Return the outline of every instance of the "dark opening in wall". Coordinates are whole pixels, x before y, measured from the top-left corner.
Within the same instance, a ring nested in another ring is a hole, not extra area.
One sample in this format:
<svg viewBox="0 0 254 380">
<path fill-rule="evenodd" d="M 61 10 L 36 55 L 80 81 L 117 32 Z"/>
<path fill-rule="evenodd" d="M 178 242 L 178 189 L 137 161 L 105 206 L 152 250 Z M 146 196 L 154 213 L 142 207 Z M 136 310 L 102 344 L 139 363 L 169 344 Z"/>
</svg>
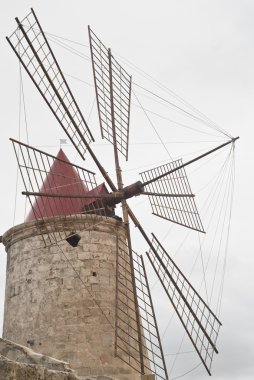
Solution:
<svg viewBox="0 0 254 380">
<path fill-rule="evenodd" d="M 74 232 L 71 232 L 69 236 L 67 236 L 66 241 L 73 247 L 77 247 L 79 242 L 81 238 L 81 236 Z"/>
<path fill-rule="evenodd" d="M 92 272 L 92 276 L 96 277 L 97 275 L 97 273 L 96 272 Z"/>
</svg>

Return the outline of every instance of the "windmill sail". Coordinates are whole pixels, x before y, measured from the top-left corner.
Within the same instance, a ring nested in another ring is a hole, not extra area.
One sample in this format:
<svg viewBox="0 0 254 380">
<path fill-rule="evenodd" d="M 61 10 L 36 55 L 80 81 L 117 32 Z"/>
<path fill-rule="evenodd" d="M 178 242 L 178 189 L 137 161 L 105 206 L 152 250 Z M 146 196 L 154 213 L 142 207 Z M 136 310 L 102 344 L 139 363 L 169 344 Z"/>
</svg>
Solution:
<svg viewBox="0 0 254 380">
<path fill-rule="evenodd" d="M 131 87 L 131 77 L 122 67 L 112 55 L 110 50 L 104 45 L 89 27 L 89 36 L 94 78 L 98 110 L 102 137 L 107 139 L 111 143 L 116 145 L 118 151 L 128 160 L 129 129 L 130 113 Z M 112 124 L 114 124 L 115 133 L 114 134 Z"/>
<path fill-rule="evenodd" d="M 86 145 L 94 140 L 86 122 L 77 104 L 47 40 L 43 31 L 33 10 L 20 22 L 16 17 L 18 28 L 13 32 L 11 36 L 7 39 L 25 69 L 50 108 L 72 142 L 83 159 L 86 149 Z"/>
<path fill-rule="evenodd" d="M 144 190 L 149 193 L 149 200 L 152 208 L 153 214 L 170 221 L 201 232 L 205 232 L 193 197 L 185 169 L 182 165 L 182 160 L 177 160 L 172 162 L 144 172 L 140 173 L 143 182 L 151 182 L 145 186 Z M 156 178 L 170 171 L 174 169 L 173 173 L 164 176 L 156 181 Z"/>
<path fill-rule="evenodd" d="M 151 372 L 155 374 L 157 380 L 166 380 L 168 377 L 158 329 L 149 287 L 147 280 L 143 259 L 136 252 L 132 251 L 132 259 L 128 253 L 128 247 L 126 243 L 119 239 L 118 243 L 116 273 L 116 339 L 115 343 L 116 355 L 137 371 L 142 372 L 141 368 L 143 368 L 145 373 Z M 141 342 L 138 341 L 138 330 L 141 326 Z M 138 308 L 138 317 L 135 309 Z M 134 282 L 132 277 L 134 272 Z"/>
<path fill-rule="evenodd" d="M 105 190 L 100 186 L 97 185 L 94 173 L 71 163 L 61 149 L 56 157 L 22 143 L 15 140 L 11 139 L 15 152 L 22 178 L 26 191 L 35 193 L 42 192 L 49 195 L 44 197 L 29 195 L 29 201 L 32 208 L 27 217 L 26 221 L 36 220 L 45 246 L 49 246 L 67 238 L 71 233 L 75 233 L 84 229 L 84 224 L 82 221 L 82 213 L 86 213 L 90 215 L 89 221 L 92 226 L 100 221 L 100 215 L 105 216 L 105 211 L 103 203 L 100 199 L 95 199 L 91 198 L 87 199 L 77 197 L 94 192 L 99 193 Z M 64 193 L 64 198 L 56 196 Z M 78 196 L 75 198 L 71 197 L 74 193 Z M 47 223 L 42 223 L 47 219 Z M 51 197 L 52 193 L 55 197 Z M 67 222 L 70 218 L 70 223 Z"/>
<path fill-rule="evenodd" d="M 205 367 L 210 375 L 211 366 L 214 352 L 218 353 L 216 346 L 217 337 L 221 323 L 208 306 L 195 290 L 187 279 L 176 265 L 162 246 L 156 237 L 152 234 L 154 250 L 151 249 L 147 255 L 156 273 L 183 325 Z"/>
</svg>

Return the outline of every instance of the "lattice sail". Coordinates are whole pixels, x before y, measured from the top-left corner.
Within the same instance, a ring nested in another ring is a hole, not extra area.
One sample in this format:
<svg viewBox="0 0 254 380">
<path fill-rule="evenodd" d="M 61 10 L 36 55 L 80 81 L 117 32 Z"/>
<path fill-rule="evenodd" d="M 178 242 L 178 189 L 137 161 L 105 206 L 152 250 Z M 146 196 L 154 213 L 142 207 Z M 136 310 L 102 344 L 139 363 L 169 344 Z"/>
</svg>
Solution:
<svg viewBox="0 0 254 380">
<path fill-rule="evenodd" d="M 204 229 L 193 196 L 186 173 L 185 168 L 181 167 L 183 161 L 180 159 L 147 171 L 140 173 L 143 182 L 149 181 L 155 178 L 174 169 L 173 173 L 166 175 L 162 178 L 154 181 L 145 186 L 144 191 L 152 194 L 148 196 L 152 208 L 153 214 L 173 222 L 204 233 Z"/>
<path fill-rule="evenodd" d="M 118 246 L 116 272 L 116 342 L 115 346 L 116 350 L 116 355 L 137 371 L 140 372 L 143 365 L 145 373 L 154 373 L 157 380 L 164 380 L 168 379 L 166 367 L 158 330 L 157 324 L 146 274 L 142 257 L 132 250 L 132 259 L 128 253 L 128 247 L 126 243 L 119 239 Z M 141 329 L 142 343 L 138 339 L 138 330 L 139 326 Z M 138 318 L 136 311 L 136 305 L 138 308 Z M 133 272 L 134 274 L 134 282 L 133 279 Z"/>
<path fill-rule="evenodd" d="M 81 196 L 94 193 L 101 187 L 97 185 L 94 173 L 76 165 L 70 163 L 62 151 L 59 152 L 58 157 L 53 156 L 44 152 L 12 139 L 11 138 L 26 192 L 35 193 L 39 193 L 43 192 L 46 196 L 36 196 L 32 194 L 28 196 L 31 207 L 31 210 L 27 217 L 26 221 L 36 220 L 38 228 L 42 236 L 42 244 L 45 246 L 50 246 L 68 238 L 87 227 L 91 227 L 95 224 L 101 222 L 101 217 L 106 215 L 102 200 L 93 198 L 85 199 Z M 87 219 L 87 226 L 85 226 L 82 214 L 90 215 Z"/>
<path fill-rule="evenodd" d="M 188 335 L 205 367 L 210 375 L 211 366 L 214 352 L 218 353 L 216 346 L 217 337 L 221 323 L 205 302 L 199 295 L 168 254 L 154 235 L 152 243 L 155 251 L 151 249 L 147 255 L 165 290 Z"/>
<path fill-rule="evenodd" d="M 20 22 L 16 17 L 18 28 L 7 39 L 25 69 L 46 102 L 83 159 L 86 149 L 86 145 L 94 140 L 92 135 L 61 70 L 35 14 L 33 10 Z"/>
<path fill-rule="evenodd" d="M 127 161 L 128 157 L 129 131 L 130 111 L 131 89 L 131 76 L 126 72 L 112 55 L 110 51 L 99 39 L 89 27 L 89 36 L 93 70 L 96 93 L 98 111 L 102 137 L 106 139 L 113 144 L 116 144 L 117 150 L 122 153 Z"/>
</svg>

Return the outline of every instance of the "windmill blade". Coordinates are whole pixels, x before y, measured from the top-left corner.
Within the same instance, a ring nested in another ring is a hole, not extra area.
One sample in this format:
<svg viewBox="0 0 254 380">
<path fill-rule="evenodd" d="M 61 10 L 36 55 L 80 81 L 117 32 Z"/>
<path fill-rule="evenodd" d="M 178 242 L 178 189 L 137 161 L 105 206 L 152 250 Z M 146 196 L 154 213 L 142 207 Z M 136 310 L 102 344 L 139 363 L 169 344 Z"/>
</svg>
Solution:
<svg viewBox="0 0 254 380">
<path fill-rule="evenodd" d="M 90 142 L 94 140 L 86 122 L 77 104 L 62 72 L 36 16 L 32 8 L 31 11 L 21 22 L 16 18 L 18 26 L 16 30 L 7 39 L 20 61 L 37 88 L 75 147 L 83 159 L 86 149 Z"/>
<path fill-rule="evenodd" d="M 89 37 L 93 68 L 98 110 L 102 136 L 112 143 L 114 147 L 115 166 L 118 188 L 119 191 L 123 190 L 123 183 L 119 161 L 118 152 L 124 155 L 127 161 L 128 155 L 129 125 L 130 102 L 131 80 L 130 76 L 125 72 L 112 55 L 110 49 L 107 49 L 89 28 Z M 117 305 L 121 304 L 122 308 L 117 307 L 116 330 L 116 355 L 142 374 L 149 368 L 149 357 L 144 357 L 147 353 L 143 343 L 144 339 L 142 332 L 142 317 L 140 313 L 140 297 L 138 297 L 137 283 L 134 266 L 135 260 L 133 254 L 129 224 L 128 207 L 125 199 L 122 199 L 123 220 L 126 227 L 126 236 L 128 244 L 125 243 L 125 250 L 119 249 L 120 254 L 117 260 L 117 270 L 121 268 L 127 270 L 122 277 L 125 278 L 125 286 L 119 279 L 117 282 Z M 124 260 L 123 267 L 118 261 Z M 117 280 L 122 275 L 117 273 Z M 127 262 L 124 257 L 124 253 L 128 258 Z M 128 321 L 126 325 L 126 314 L 127 313 Z M 118 287 L 124 286 L 122 290 Z"/>
<path fill-rule="evenodd" d="M 141 368 L 144 368 L 143 372 L 146 373 L 152 372 L 156 375 L 156 379 L 166 380 L 168 377 L 162 348 L 157 324 L 143 260 L 136 252 L 132 251 L 132 258 L 128 253 L 129 246 L 123 241 L 119 237 L 117 247 L 116 280 L 116 339 L 115 343 L 116 355 L 137 371 L 142 373 Z M 141 350 L 140 347 L 140 341 L 138 341 L 138 331 L 141 326 Z M 139 310 L 137 319 L 136 306 Z"/>
<path fill-rule="evenodd" d="M 129 130 L 131 91 L 131 76 L 126 72 L 112 55 L 110 49 L 107 49 L 105 46 L 89 27 L 89 37 L 95 87 L 96 91 L 97 104 L 101 131 L 102 137 L 107 139 L 111 143 L 116 146 L 117 150 L 128 160 Z M 115 131 L 115 137 L 114 134 L 112 125 L 114 125 Z"/>
<path fill-rule="evenodd" d="M 93 195 L 107 192 L 102 185 L 97 186 L 94 173 L 76 165 L 70 163 L 61 149 L 57 157 L 51 155 L 11 138 L 19 168 L 25 189 L 31 206 L 31 210 L 25 221 L 35 221 L 42 237 L 42 242 L 44 246 L 50 246 L 55 244 L 60 241 L 64 240 L 82 230 L 90 225 L 91 228 L 101 221 L 101 216 L 106 216 L 106 211 L 102 199 L 88 197 L 87 199 L 82 198 L 83 194 Z M 87 224 L 85 225 L 83 214 L 87 214 Z M 41 192 L 45 193 L 45 196 L 35 196 Z M 73 198 L 73 194 L 77 196 Z"/>
<path fill-rule="evenodd" d="M 170 221 L 197 231 L 205 232 L 199 215 L 184 167 L 182 167 L 182 160 L 180 159 L 147 171 L 140 173 L 143 182 L 150 182 L 147 184 L 145 183 L 144 193 L 148 193 L 150 203 L 152 208 L 153 214 Z M 171 171 L 174 170 L 173 172 L 166 175 L 163 174 Z M 162 178 L 157 179 L 160 175 Z"/>
<path fill-rule="evenodd" d="M 153 247 L 147 255 L 163 287 L 182 323 L 208 373 L 210 374 L 211 366 L 214 352 L 218 353 L 216 346 L 217 337 L 221 323 L 205 302 L 199 295 L 162 246 L 156 237 L 152 233 L 153 239 Z"/>
</svg>

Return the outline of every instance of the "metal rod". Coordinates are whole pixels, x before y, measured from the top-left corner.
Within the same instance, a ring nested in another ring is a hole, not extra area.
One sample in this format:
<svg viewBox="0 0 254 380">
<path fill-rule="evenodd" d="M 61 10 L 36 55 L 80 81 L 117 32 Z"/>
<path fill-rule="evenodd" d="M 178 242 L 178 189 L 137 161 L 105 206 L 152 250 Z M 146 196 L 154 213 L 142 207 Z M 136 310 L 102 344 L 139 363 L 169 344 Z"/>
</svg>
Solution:
<svg viewBox="0 0 254 380">
<path fill-rule="evenodd" d="M 205 234 L 206 233 L 205 231 L 198 228 L 187 225 L 183 223 L 178 222 L 174 220 L 163 216 L 157 213 L 153 212 L 152 211 L 152 215 L 154 215 L 166 220 L 173 222 L 173 223 L 178 225 L 183 226 L 194 231 L 200 232 Z"/>
<path fill-rule="evenodd" d="M 133 261 L 132 247 L 130 231 L 128 209 L 127 202 L 123 198 L 122 203 L 123 217 L 126 228 L 128 247 L 130 259 L 131 278 L 133 290 L 135 307 L 135 311 L 137 324 L 138 340 L 139 348 L 140 364 L 140 368 L 141 374 L 144 374 L 144 362 L 142 341 L 141 322 L 138 303 L 137 296 L 135 276 Z M 112 63 L 111 50 L 108 48 L 109 68 L 110 79 L 111 113 L 112 126 L 113 138 L 113 142 L 115 162 L 115 166 L 117 179 L 118 188 L 120 191 L 123 187 L 122 175 L 120 166 L 119 161 L 117 145 L 116 132 L 114 114 L 113 89 L 112 67 Z"/>
<path fill-rule="evenodd" d="M 36 87 L 43 98 L 60 124 L 67 135 L 70 141 L 72 141 L 72 142 L 74 146 L 77 150 L 83 160 L 85 160 L 84 156 L 75 142 L 73 141 L 71 136 L 60 119 L 57 115 L 51 104 L 46 97 L 41 89 L 40 89 L 35 80 L 29 71 L 28 68 L 15 49 L 15 48 L 8 37 L 6 37 L 6 39 L 10 45 L 17 57 L 20 61 L 23 67 L 29 76 Z"/>
<path fill-rule="evenodd" d="M 74 167 L 78 169 L 84 170 L 89 173 L 95 175 L 95 173 L 89 170 L 77 165 L 67 161 L 59 158 L 55 156 L 38 149 L 33 147 L 29 145 L 12 138 L 9 138 L 10 142 L 11 140 L 12 142 L 30 149 L 37 152 L 41 154 L 43 154 L 56 160 L 60 161 L 72 167 Z"/>
<path fill-rule="evenodd" d="M 146 186 L 168 175 L 169 175 L 178 170 L 185 167 L 190 164 L 197 161 L 202 158 L 222 148 L 231 143 L 234 143 L 240 137 L 236 137 L 225 143 L 193 159 L 175 168 L 152 179 L 144 183 L 143 182 L 143 186 Z"/>
<path fill-rule="evenodd" d="M 118 187 L 119 190 L 123 188 L 123 184 L 120 165 L 119 160 L 117 147 L 116 128 L 115 124 L 114 107 L 114 98 L 113 87 L 112 66 L 112 61 L 111 50 L 109 47 L 108 52 L 109 65 L 110 93 L 111 112 L 112 128 L 113 144 L 114 150 L 115 166 L 117 179 Z"/>
<path fill-rule="evenodd" d="M 143 193 L 137 195 L 141 195 L 155 196 L 172 197 L 178 197 L 176 198 L 181 197 L 179 198 L 184 197 L 190 197 L 192 198 L 196 196 L 193 194 L 172 194 L 162 193 L 146 192 L 142 192 Z"/>
<path fill-rule="evenodd" d="M 128 121 L 127 138 L 127 146 L 126 161 L 128 161 L 128 157 L 129 149 L 128 150 L 129 144 L 129 131 L 130 117 L 130 113 L 131 99 L 132 83 L 132 76 L 130 77 L 129 94 L 129 98 L 128 115 Z"/>
<path fill-rule="evenodd" d="M 103 139 L 103 130 L 102 123 L 99 106 L 99 97 L 96 83 L 95 66 L 93 55 L 93 53 L 92 48 L 93 50 L 92 42 L 91 29 L 89 25 L 88 27 L 89 40 L 90 46 L 90 51 L 92 64 L 93 74 L 95 86 L 94 85 L 95 89 L 97 102 L 97 107 L 99 119 L 101 132 L 101 136 Z"/>
<path fill-rule="evenodd" d="M 123 199 L 122 202 L 123 217 L 126 228 L 126 232 L 128 245 L 128 249 L 130 258 L 131 280 L 132 284 L 134 297 L 135 311 L 137 324 L 138 340 L 139 349 L 140 363 L 140 370 L 141 374 L 144 374 L 145 372 L 144 357 L 142 341 L 141 323 L 141 319 L 140 315 L 138 302 L 137 297 L 135 274 L 133 262 L 133 258 L 132 247 L 130 231 L 129 218 L 128 207 L 127 203 L 125 199 Z"/>
<path fill-rule="evenodd" d="M 75 198 L 84 199 L 94 199 L 92 198 L 101 199 L 118 199 L 118 198 L 122 199 L 123 195 L 124 194 L 120 192 L 116 193 L 104 194 L 98 195 L 100 194 L 88 194 L 78 195 L 58 194 L 53 193 L 37 192 L 32 192 L 24 191 L 23 190 L 22 195 L 31 196 L 49 197 L 56 198 L 72 198 L 77 199 Z"/>
<path fill-rule="evenodd" d="M 194 293 L 198 294 L 198 295 L 200 299 L 207 308 L 209 311 L 220 325 L 222 325 L 222 324 L 217 317 L 213 312 L 208 305 L 204 300 L 197 292 L 195 289 L 190 283 L 186 277 L 179 268 L 173 261 L 169 255 L 165 250 L 164 248 L 159 241 L 156 236 L 152 233 L 152 235 L 153 237 L 164 252 L 168 258 L 170 260 L 180 273 L 184 279 L 192 289 L 194 292 Z"/>
<path fill-rule="evenodd" d="M 35 13 L 33 9 L 34 8 L 31 8 L 31 12 L 32 12 L 35 19 L 44 38 L 48 48 L 54 59 L 58 69 L 61 74 L 63 80 L 68 90 L 71 95 L 75 105 L 77 108 L 82 119 L 82 120 L 86 126 L 89 134 L 93 142 L 94 141 L 95 141 L 93 136 L 81 112 L 79 107 L 65 78 L 61 70 L 57 60 L 48 42 L 43 30 Z"/>
<path fill-rule="evenodd" d="M 180 313 L 172 301 L 172 304 L 177 314 L 183 325 L 185 330 L 189 337 L 196 351 L 200 358 L 208 373 L 211 377 L 211 373 L 206 363 L 201 354 L 197 348 L 193 339 L 190 333 L 187 329 L 183 322 Z M 160 276 L 158 276 L 161 283 L 165 291 L 169 298 L 170 300 L 170 297 L 167 289 L 164 283 L 161 279 Z M 156 274 L 158 275 L 155 267 L 153 262 L 148 253 L 146 253 L 151 264 Z"/>
<path fill-rule="evenodd" d="M 76 127 L 77 127 L 75 122 L 69 110 L 64 102 L 55 85 L 51 79 L 40 58 L 32 43 L 28 37 L 21 23 L 18 18 L 15 18 L 15 19 L 27 42 L 30 47 L 40 66 L 45 76 L 52 87 L 59 101 L 60 102 L 69 118 L 73 123 Z M 60 67 L 58 67 L 60 73 L 63 77 L 62 71 L 61 73 Z M 45 37 L 44 35 L 44 37 L 46 42 L 48 46 L 49 48 L 49 46 Z M 39 27 L 41 26 L 38 23 Z M 55 56 L 52 53 L 53 57 Z M 43 31 L 41 31 L 42 33 L 43 35 Z"/>
<path fill-rule="evenodd" d="M 201 323 L 197 317 L 191 306 L 188 301 L 182 293 L 178 285 L 174 279 L 170 274 L 167 268 L 164 264 L 157 252 L 156 252 L 155 256 L 162 266 L 175 287 L 181 296 L 181 297 L 188 308 L 193 317 L 196 321 L 203 333 L 204 334 L 216 353 L 218 353 L 218 351 L 216 347 L 209 336 Z M 151 257 L 150 259 L 148 252 L 147 254 L 149 259 L 151 262 Z M 156 273 L 158 274 L 155 268 L 154 268 Z M 183 322 L 184 328 L 185 326 Z"/>
<path fill-rule="evenodd" d="M 146 273 L 144 262 L 142 254 L 140 257 L 141 259 L 143 269 L 147 287 L 148 292 L 151 304 L 151 307 L 154 319 L 155 327 L 157 334 L 158 341 L 161 353 L 161 357 L 163 364 L 164 370 L 166 375 L 166 379 L 168 379 L 167 367 L 166 366 L 163 350 L 160 337 L 159 331 L 155 314 L 155 312 L 152 300 L 150 289 Z"/>
<path fill-rule="evenodd" d="M 119 271 L 119 266 L 118 268 L 119 260 L 119 230 L 117 227 L 116 240 L 116 266 L 115 270 L 116 275 L 116 279 L 115 302 L 115 334 L 114 351 L 114 355 L 116 358 L 117 354 L 117 348 L 118 330 L 118 311 L 119 307 L 118 300 L 118 289 Z"/>
</svg>

